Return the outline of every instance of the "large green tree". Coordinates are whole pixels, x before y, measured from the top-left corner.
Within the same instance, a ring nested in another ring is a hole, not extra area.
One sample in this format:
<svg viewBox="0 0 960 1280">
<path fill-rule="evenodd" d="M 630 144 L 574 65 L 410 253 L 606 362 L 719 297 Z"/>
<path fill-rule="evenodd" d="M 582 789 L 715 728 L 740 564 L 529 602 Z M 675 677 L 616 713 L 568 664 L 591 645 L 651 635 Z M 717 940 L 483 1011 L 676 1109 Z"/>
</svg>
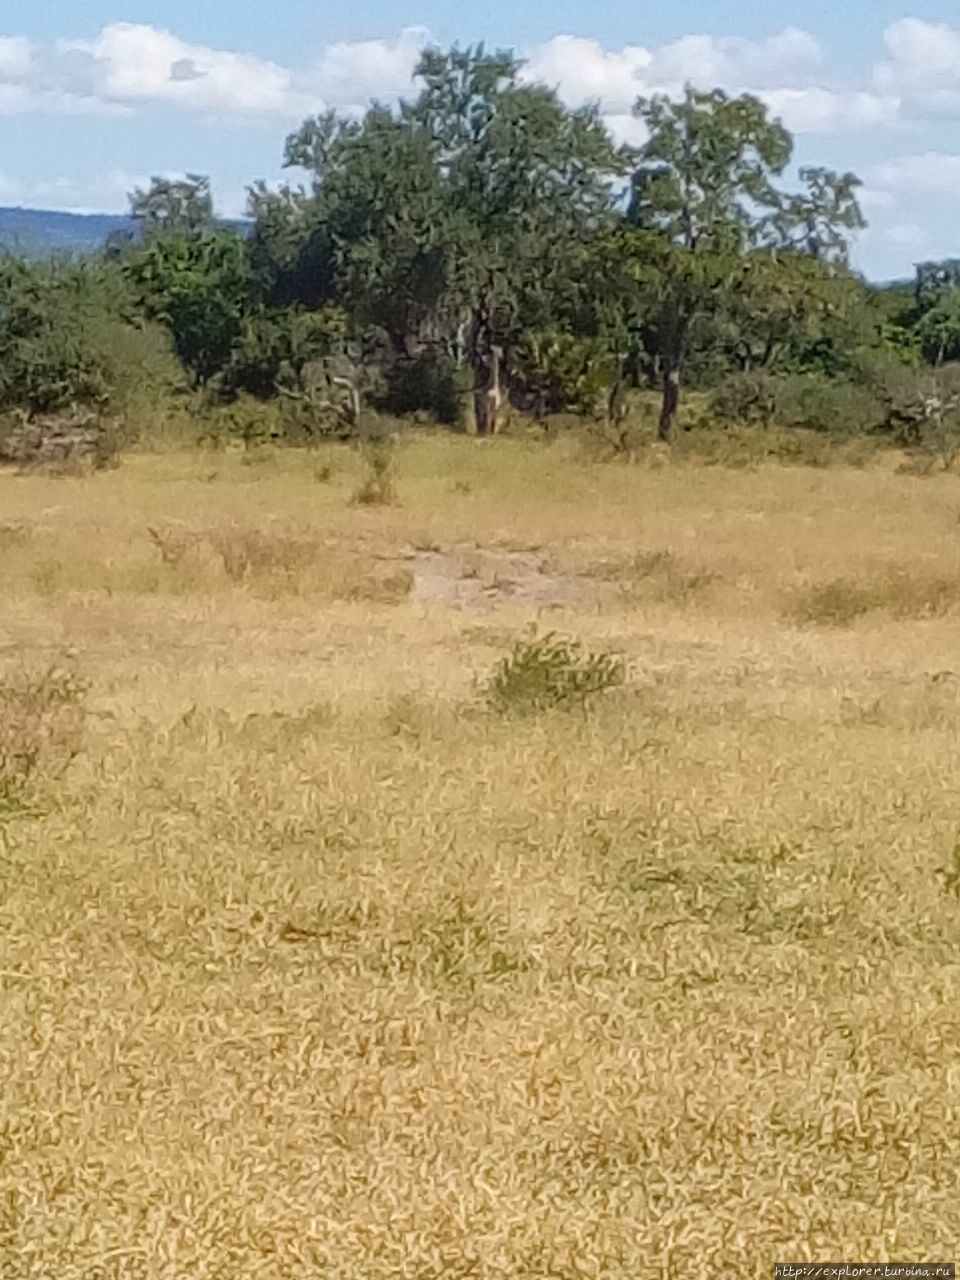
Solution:
<svg viewBox="0 0 960 1280">
<path fill-rule="evenodd" d="M 375 105 L 360 122 L 330 115 L 308 122 L 288 141 L 287 162 L 313 171 L 312 209 L 305 215 L 314 243 L 322 243 L 332 257 L 340 296 L 358 324 L 381 327 L 398 353 L 412 354 L 426 342 L 440 343 L 470 373 L 477 430 L 483 435 L 497 429 L 503 351 L 523 331 L 549 322 L 553 293 L 570 275 L 574 247 L 612 218 L 616 204 L 614 181 L 624 163 L 595 110 L 567 110 L 553 90 L 523 81 L 521 65 L 511 54 L 480 49 L 427 50 L 416 71 L 422 92 L 393 111 Z M 268 202 L 263 211 L 278 220 L 277 204 Z"/>
<path fill-rule="evenodd" d="M 200 239 L 169 234 L 155 238 L 123 259 L 123 268 L 146 315 L 168 326 L 176 352 L 196 386 L 204 386 L 225 369 L 243 335 L 245 320 L 251 310 L 251 287 L 246 248 L 241 238 L 229 232 L 219 232 Z"/>
<path fill-rule="evenodd" d="M 659 437 L 669 441 L 675 428 L 684 369 L 697 341 L 742 299 L 746 280 L 755 294 L 769 282 L 750 261 L 763 250 L 772 255 L 804 254 L 827 264 L 844 264 L 849 234 L 864 224 L 856 199 L 857 179 L 820 169 L 803 170 L 804 191 L 787 193 L 777 185 L 792 157 L 792 137 L 757 98 L 745 94 L 734 99 L 722 91 L 700 92 L 689 87 L 680 101 L 661 95 L 637 100 L 636 113 L 646 126 L 648 137 L 638 154 L 627 220 L 640 234 L 627 243 L 627 260 L 643 298 L 648 333 L 655 349 L 662 389 Z M 796 322 L 796 306 L 810 296 L 802 277 L 786 310 L 790 324 Z"/>
<path fill-rule="evenodd" d="M 191 174 L 181 179 L 154 177 L 147 189 L 137 188 L 129 195 L 130 216 L 140 229 L 142 238 L 149 241 L 159 236 L 171 236 L 198 239 L 214 230 L 214 210 L 209 178 Z"/>
</svg>

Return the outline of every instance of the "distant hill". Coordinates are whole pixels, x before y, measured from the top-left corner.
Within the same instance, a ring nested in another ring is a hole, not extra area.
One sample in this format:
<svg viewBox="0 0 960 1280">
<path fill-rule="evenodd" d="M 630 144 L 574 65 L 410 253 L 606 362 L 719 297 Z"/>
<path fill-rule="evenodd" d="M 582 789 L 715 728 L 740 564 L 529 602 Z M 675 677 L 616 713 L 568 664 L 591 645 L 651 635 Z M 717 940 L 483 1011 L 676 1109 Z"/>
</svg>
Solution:
<svg viewBox="0 0 960 1280">
<path fill-rule="evenodd" d="M 79 214 L 18 208 L 0 208 L 0 246 L 8 250 L 20 251 L 31 256 L 43 256 L 53 253 L 91 253 L 103 248 L 112 232 L 131 228 L 130 219 L 124 215 L 94 214 Z"/>
<path fill-rule="evenodd" d="M 132 227 L 131 218 L 121 214 L 84 214 L 5 207 L 0 207 L 0 248 L 34 257 L 43 257 L 54 253 L 85 254 L 99 251 L 104 248 L 112 232 L 129 231 Z M 242 231 L 247 224 L 239 221 L 226 221 L 223 225 Z"/>
</svg>

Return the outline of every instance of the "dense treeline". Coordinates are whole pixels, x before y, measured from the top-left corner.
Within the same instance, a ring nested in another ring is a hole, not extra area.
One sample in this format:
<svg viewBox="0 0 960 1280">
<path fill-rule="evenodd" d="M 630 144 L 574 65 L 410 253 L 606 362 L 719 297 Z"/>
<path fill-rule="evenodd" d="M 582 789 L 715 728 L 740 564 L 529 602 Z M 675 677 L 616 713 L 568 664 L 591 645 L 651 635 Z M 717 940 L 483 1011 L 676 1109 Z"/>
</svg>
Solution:
<svg viewBox="0 0 960 1280">
<path fill-rule="evenodd" d="M 756 98 L 687 90 L 681 100 L 640 99 L 635 108 L 648 140 L 640 147 L 616 146 L 595 109 L 569 110 L 548 87 L 527 83 L 514 56 L 477 49 L 426 52 L 417 71 L 418 95 L 393 110 L 376 104 L 360 119 L 326 115 L 308 121 L 286 141 L 286 164 L 309 173 L 307 185 L 251 189 L 248 233 L 218 225 L 207 180 L 160 181 L 131 195 L 131 233 L 113 239 L 99 258 L 32 264 L 11 257 L 0 262 L 0 404 L 7 426 L 78 415 L 135 429 L 174 397 L 222 416 L 248 439 L 265 432 L 294 441 L 356 432 L 365 412 L 418 413 L 483 434 L 494 433 L 509 412 L 541 420 L 570 412 L 618 426 L 635 412 L 638 388 L 658 394 L 655 431 L 669 442 L 681 420 L 684 389 L 696 389 L 715 422 L 888 433 L 906 441 L 950 429 L 959 399 L 951 362 L 960 362 L 960 262 L 921 266 L 915 287 L 873 289 L 849 268 L 850 240 L 863 225 L 855 176 L 808 167 L 791 183 L 792 138 Z"/>
</svg>

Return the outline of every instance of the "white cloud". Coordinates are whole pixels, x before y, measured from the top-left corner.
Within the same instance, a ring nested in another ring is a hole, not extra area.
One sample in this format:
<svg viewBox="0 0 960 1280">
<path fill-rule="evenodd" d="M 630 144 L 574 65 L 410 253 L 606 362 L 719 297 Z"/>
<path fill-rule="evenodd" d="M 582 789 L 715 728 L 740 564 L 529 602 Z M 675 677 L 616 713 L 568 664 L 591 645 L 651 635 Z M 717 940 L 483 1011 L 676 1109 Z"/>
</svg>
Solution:
<svg viewBox="0 0 960 1280">
<path fill-rule="evenodd" d="M 665 46 L 656 53 L 650 68 L 650 78 L 669 84 L 690 80 L 698 84 L 729 86 L 747 84 L 758 90 L 803 82 L 822 59 L 821 47 L 812 36 L 795 28 L 788 28 L 777 36 L 761 41 L 752 41 L 736 37 L 688 36 Z"/>
<path fill-rule="evenodd" d="M 94 40 L 58 44 L 54 51 L 50 67 L 68 94 L 93 96 L 108 103 L 130 106 L 148 102 L 173 104 L 216 115 L 287 115 L 313 104 L 305 98 L 299 102 L 290 70 L 251 55 L 223 51 L 186 43 L 168 31 L 145 25 L 118 23 L 105 27 Z"/>
<path fill-rule="evenodd" d="M 878 126 L 896 121 L 899 109 L 899 98 L 860 91 L 839 92 L 817 87 L 760 90 L 759 95 L 791 131 L 797 134 L 829 134 Z"/>
<path fill-rule="evenodd" d="M 178 108 L 218 120 L 280 117 L 290 122 L 330 107 L 359 108 L 374 97 L 389 100 L 409 91 L 416 62 L 430 35 L 424 28 L 406 28 L 396 38 L 329 45 L 314 63 L 295 69 L 249 54 L 189 43 L 168 30 L 149 25 L 120 22 L 106 26 L 93 38 L 38 45 L 19 37 L 0 38 L 0 115 L 79 113 L 124 114 L 158 105 Z"/>
<path fill-rule="evenodd" d="M 650 81 L 647 73 L 653 61 L 653 53 L 640 46 L 628 46 L 618 52 L 606 50 L 596 41 L 560 34 L 536 50 L 529 59 L 524 74 L 528 80 L 541 82 L 557 89 L 568 103 L 577 107 L 597 101 L 607 113 L 629 115 L 638 96 L 648 91 Z"/>
<path fill-rule="evenodd" d="M 409 93 L 416 65 L 423 50 L 431 41 L 430 32 L 422 26 L 404 29 L 395 40 L 373 40 L 337 43 L 329 46 L 311 69 L 301 78 L 301 82 L 331 105 L 344 108 L 362 106 L 372 99 L 387 101 Z"/>
<path fill-rule="evenodd" d="M 930 151 L 923 153 L 901 156 L 891 161 L 875 165 L 867 170 L 866 178 L 871 187 L 884 191 L 916 195 L 942 196 L 955 197 L 960 196 L 960 154 Z"/>
<path fill-rule="evenodd" d="M 639 147 L 646 141 L 648 134 L 645 124 L 631 113 L 614 113 L 604 115 L 604 123 L 617 144 L 626 144 L 630 146 Z"/>
<path fill-rule="evenodd" d="M 884 235 L 889 243 L 900 248 L 911 249 L 920 249 L 928 243 L 930 238 L 927 229 L 914 222 L 896 223 L 885 229 Z"/>
<path fill-rule="evenodd" d="M 875 67 L 874 78 L 876 86 L 881 93 L 891 93 L 902 96 L 905 114 L 917 116 L 939 116 L 960 115 L 960 31 L 945 24 L 936 24 L 912 17 L 893 23 L 883 34 L 888 56 Z"/>
<path fill-rule="evenodd" d="M 812 36 L 790 27 L 778 36 L 759 42 L 732 37 L 688 36 L 653 51 L 642 46 L 626 46 L 619 50 L 606 50 L 597 41 L 560 34 L 533 52 L 525 72 L 528 79 L 540 81 L 557 88 L 566 101 L 576 105 L 597 101 L 609 114 L 628 114 L 638 96 L 658 92 L 678 92 L 687 81 L 703 87 L 738 87 L 748 85 L 756 89 L 798 83 L 817 65 L 823 53 Z"/>
<path fill-rule="evenodd" d="M 858 194 L 859 202 L 865 210 L 884 210 L 896 207 L 897 202 L 894 196 L 888 191 L 883 191 L 868 187 L 862 187 Z"/>
<path fill-rule="evenodd" d="M 0 38 L 0 115 L 43 113 L 130 113 L 156 106 L 176 107 L 215 120 L 263 118 L 291 121 L 329 107 L 356 110 L 372 98 L 390 101 L 410 91 L 416 61 L 431 35 L 424 27 L 410 27 L 391 38 L 331 44 L 312 62 L 295 69 L 243 52 L 229 51 L 187 42 L 169 30 L 146 24 L 119 22 L 106 25 L 92 38 L 39 45 L 17 36 Z M 757 93 L 797 133 L 832 133 L 885 125 L 897 117 L 902 95 L 940 96 L 944 110 L 960 91 L 960 33 L 910 18 L 887 29 L 887 61 L 877 68 L 873 87 L 833 88 L 822 82 L 822 49 L 812 36 L 792 26 L 765 40 L 692 34 L 654 49 L 635 44 L 608 50 L 597 41 L 561 34 L 530 51 L 525 77 L 557 87 L 568 104 L 599 102 L 618 136 L 636 140 L 639 128 L 628 119 L 637 97 L 657 92 L 680 93 L 686 83 Z"/>
<path fill-rule="evenodd" d="M 566 35 L 556 37 L 534 51 L 524 74 L 558 89 L 564 99 L 575 106 L 597 101 L 618 139 L 636 140 L 637 130 L 625 124 L 638 96 L 662 92 L 677 96 L 688 82 L 705 89 L 719 86 L 735 93 L 750 91 L 761 97 L 792 131 L 799 133 L 831 133 L 877 126 L 895 118 L 900 104 L 896 95 L 860 90 L 832 90 L 815 82 L 823 52 L 814 37 L 793 27 L 763 41 L 703 35 L 688 36 L 655 50 L 631 45 L 618 50 L 607 50 L 596 41 Z"/>
<path fill-rule="evenodd" d="M 21 81 L 29 76 L 32 63 L 32 49 L 29 41 L 22 37 L 1 37 L 0 42 L 0 83 Z"/>
</svg>

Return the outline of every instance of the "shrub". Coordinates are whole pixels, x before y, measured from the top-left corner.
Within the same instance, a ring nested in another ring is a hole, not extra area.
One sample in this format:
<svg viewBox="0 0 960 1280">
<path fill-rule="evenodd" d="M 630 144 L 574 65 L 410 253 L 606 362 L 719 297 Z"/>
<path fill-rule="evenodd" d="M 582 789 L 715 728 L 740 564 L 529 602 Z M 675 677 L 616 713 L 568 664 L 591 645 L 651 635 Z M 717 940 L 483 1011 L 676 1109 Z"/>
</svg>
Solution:
<svg viewBox="0 0 960 1280">
<path fill-rule="evenodd" d="M 881 399 L 871 388 L 847 381 L 831 379 L 815 374 L 804 374 L 784 378 L 780 384 L 776 418 L 784 427 L 801 427 L 843 435 L 851 435 L 875 430 L 883 426 L 886 419 L 886 409 Z"/>
<path fill-rule="evenodd" d="M 310 360 L 297 370 L 286 366 L 276 386 L 282 400 L 281 425 L 283 437 L 290 443 L 316 444 L 321 439 L 354 439 L 360 434 L 362 405 L 361 385 L 365 380 L 362 370 L 346 355 Z"/>
<path fill-rule="evenodd" d="M 227 436 L 242 441 L 245 449 L 250 451 L 272 440 L 277 440 L 282 433 L 279 408 L 276 403 L 264 402 L 246 394 L 241 394 L 220 410 Z"/>
<path fill-rule="evenodd" d="M 907 469 L 924 475 L 938 467 L 945 471 L 951 470 L 960 454 L 960 365 L 953 364 L 935 370 L 919 371 L 906 368 L 885 377 L 880 389 L 887 406 L 887 426 L 893 432 L 896 443 L 911 451 L 912 457 Z"/>
<path fill-rule="evenodd" d="M 518 641 L 495 669 L 486 689 L 487 704 L 500 713 L 518 712 L 522 713 L 581 705 L 592 696 L 624 684 L 626 677 L 625 661 L 617 654 L 587 651 L 580 642 L 564 638 L 551 633 Z"/>
<path fill-rule="evenodd" d="M 779 388 L 776 379 L 761 370 L 755 373 L 736 373 L 725 379 L 712 394 L 710 404 L 713 417 L 719 421 L 745 425 L 761 425 L 767 428 L 776 420 L 779 402 Z"/>
<path fill-rule="evenodd" d="M 598 413 L 616 378 L 616 361 L 605 345 L 598 340 L 582 338 L 560 332 L 529 333 L 517 345 L 512 354 L 511 364 L 517 391 L 539 419 L 548 414 L 569 411 L 591 417 Z"/>
<path fill-rule="evenodd" d="M 710 404 L 714 418 L 723 423 L 801 428 L 842 435 L 854 435 L 879 429 L 886 422 L 887 408 L 882 394 L 873 387 L 853 381 L 831 378 L 815 373 L 776 376 L 759 370 L 753 373 L 738 373 L 724 380 L 713 394 Z"/>
<path fill-rule="evenodd" d="M 85 715 L 86 683 L 74 674 L 51 668 L 38 671 L 22 670 L 0 677 L 0 809 L 15 807 L 22 799 L 29 783 L 42 772 L 57 777 L 80 750 Z"/>
<path fill-rule="evenodd" d="M 450 357 L 441 352 L 425 351 L 412 358 L 395 361 L 387 370 L 385 388 L 375 401 L 377 407 L 388 413 L 400 416 L 409 415 L 422 411 L 429 413 L 439 424 L 456 425 L 459 414 L 459 403 L 456 365 Z"/>
<path fill-rule="evenodd" d="M 315 537 L 282 531 L 268 532 L 255 527 L 235 526 L 207 533 L 209 544 L 221 561 L 226 574 L 238 583 L 252 576 L 289 576 L 305 570 L 315 563 L 320 553 L 320 545 Z"/>
<path fill-rule="evenodd" d="M 662 550 L 640 553 L 624 562 L 598 566 L 598 574 L 617 584 L 624 600 L 629 603 L 637 603 L 646 599 L 681 605 L 687 604 L 716 582 L 716 574 L 699 566 L 687 566 L 669 551 Z"/>
<path fill-rule="evenodd" d="M 786 612 L 789 619 L 801 625 L 848 626 L 868 614 L 885 613 L 899 620 L 937 617 L 948 613 L 960 603 L 960 580 L 946 575 L 903 572 L 892 572 L 872 579 L 836 579 L 815 584 L 795 594 Z"/>
<path fill-rule="evenodd" d="M 393 505 L 398 501 L 395 477 L 395 446 L 390 438 L 370 438 L 361 443 L 360 450 L 363 467 L 363 479 L 351 498 L 351 505 L 372 506 Z"/>
<path fill-rule="evenodd" d="M 19 410 L 7 417 L 5 430 L 0 430 L 0 460 L 17 463 L 22 471 L 40 471 L 61 476 L 85 474 L 118 466 L 122 434 L 111 419 L 103 419 L 95 412 L 75 408 L 68 413 L 53 416 L 31 417 Z"/>
<path fill-rule="evenodd" d="M 164 565 L 175 567 L 183 563 L 188 553 L 198 545 L 201 535 L 181 525 L 148 526 L 147 532 L 157 550 Z"/>
</svg>

